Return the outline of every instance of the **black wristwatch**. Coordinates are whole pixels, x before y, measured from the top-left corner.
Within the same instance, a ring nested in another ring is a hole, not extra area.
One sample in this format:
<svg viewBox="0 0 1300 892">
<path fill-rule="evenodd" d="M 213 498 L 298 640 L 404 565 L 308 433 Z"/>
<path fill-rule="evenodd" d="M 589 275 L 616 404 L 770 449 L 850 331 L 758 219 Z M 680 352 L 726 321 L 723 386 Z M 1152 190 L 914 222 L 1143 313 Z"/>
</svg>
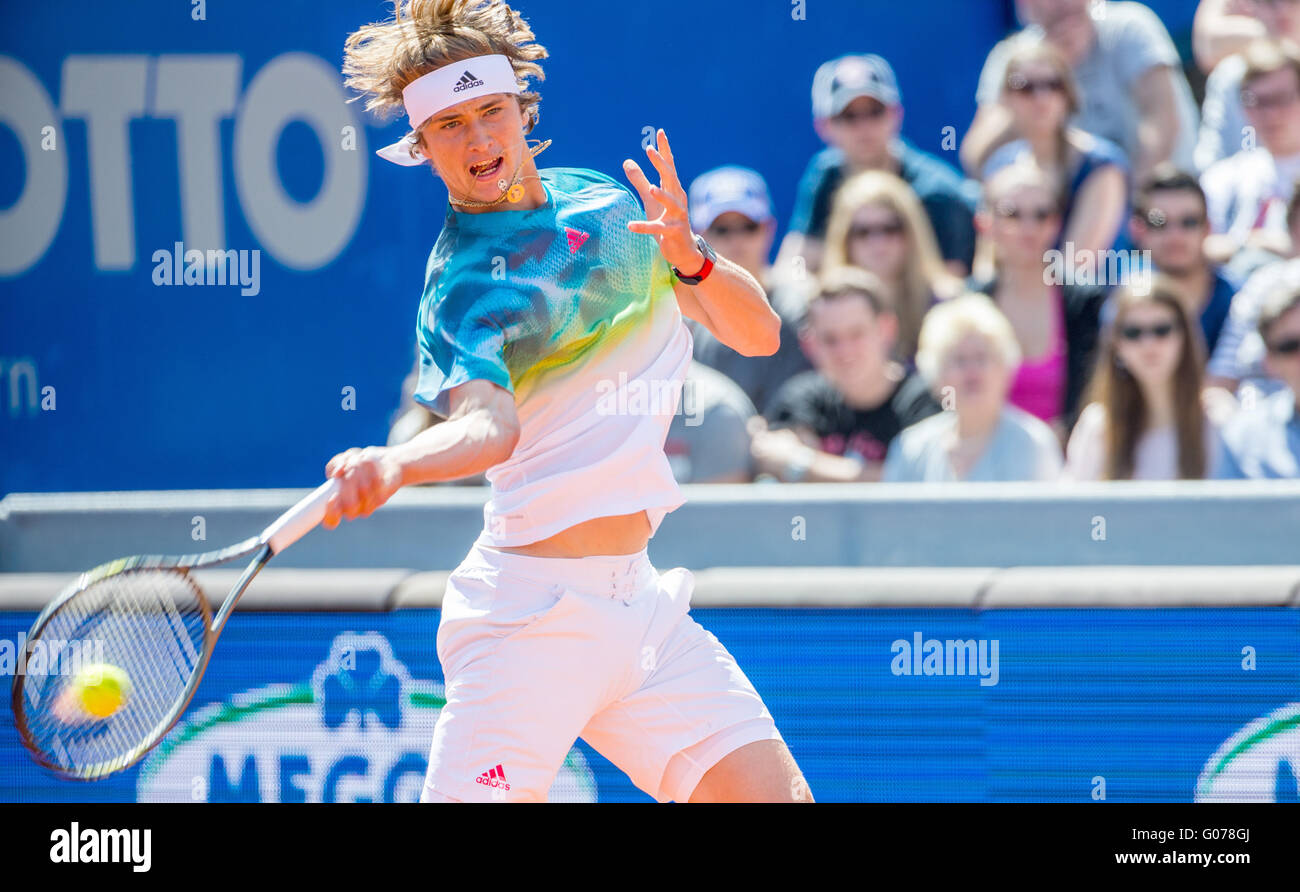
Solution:
<svg viewBox="0 0 1300 892">
<path fill-rule="evenodd" d="M 712 270 L 717 257 L 716 253 L 701 235 L 695 234 L 695 240 L 697 247 L 705 257 L 704 265 L 697 274 L 689 276 L 685 275 L 675 266 L 671 267 L 673 273 L 679 281 L 692 286 L 697 285 L 707 277 Z"/>
</svg>

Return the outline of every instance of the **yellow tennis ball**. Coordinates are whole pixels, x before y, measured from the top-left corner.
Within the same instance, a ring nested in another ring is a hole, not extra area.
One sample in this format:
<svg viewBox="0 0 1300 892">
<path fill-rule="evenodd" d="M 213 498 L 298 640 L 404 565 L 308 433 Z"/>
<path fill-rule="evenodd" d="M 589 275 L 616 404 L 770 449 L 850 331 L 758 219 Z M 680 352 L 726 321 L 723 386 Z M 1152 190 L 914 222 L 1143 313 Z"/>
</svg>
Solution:
<svg viewBox="0 0 1300 892">
<path fill-rule="evenodd" d="M 73 679 L 73 686 L 78 702 L 86 712 L 100 718 L 106 718 L 118 711 L 131 692 L 131 683 L 127 673 L 119 667 L 109 664 L 100 663 L 88 665 L 82 668 Z"/>
</svg>

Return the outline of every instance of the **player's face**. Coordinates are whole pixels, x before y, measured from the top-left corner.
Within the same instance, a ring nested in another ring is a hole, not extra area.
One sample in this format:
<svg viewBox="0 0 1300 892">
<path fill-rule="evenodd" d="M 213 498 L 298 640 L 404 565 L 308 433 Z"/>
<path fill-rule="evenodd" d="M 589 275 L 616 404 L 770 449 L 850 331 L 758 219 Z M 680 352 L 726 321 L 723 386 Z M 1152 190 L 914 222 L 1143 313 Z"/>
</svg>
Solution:
<svg viewBox="0 0 1300 892">
<path fill-rule="evenodd" d="M 1265 361 L 1266 367 L 1271 375 L 1283 381 L 1300 400 L 1300 350 L 1290 349 L 1300 342 L 1300 307 L 1294 307 L 1280 317 L 1270 326 L 1266 344 L 1267 350 Z"/>
<path fill-rule="evenodd" d="M 756 278 L 760 278 L 766 266 L 775 230 L 770 220 L 766 223 L 753 220 L 740 212 L 730 211 L 718 216 L 702 234 L 720 255 L 738 264 Z"/>
<path fill-rule="evenodd" d="M 1010 376 L 1000 353 L 988 337 L 978 332 L 970 332 L 952 346 L 944 357 L 939 383 L 942 389 L 951 387 L 955 398 L 954 407 L 958 413 L 968 411 L 993 412 L 1001 408 L 1010 382 Z"/>
<path fill-rule="evenodd" d="M 1151 251 L 1151 257 L 1157 268 L 1174 275 L 1186 274 L 1204 263 L 1203 244 L 1209 230 L 1205 209 L 1196 193 L 1181 191 L 1159 191 L 1152 193 L 1146 215 L 1137 217 L 1134 226 L 1135 241 L 1140 249 Z"/>
<path fill-rule="evenodd" d="M 881 203 L 862 206 L 854 215 L 847 234 L 846 255 L 851 263 L 869 271 L 888 282 L 896 282 L 901 279 L 907 258 L 908 244 L 906 222 L 889 206 Z"/>
<path fill-rule="evenodd" d="M 1143 384 L 1153 387 L 1164 386 L 1171 378 L 1179 362 L 1184 347 L 1178 320 L 1172 310 L 1166 306 L 1152 302 L 1133 306 L 1115 323 L 1114 335 L 1117 339 L 1119 356 L 1128 370 Z"/>
<path fill-rule="evenodd" d="M 462 102 L 439 113 L 421 129 L 423 149 L 449 190 L 459 197 L 480 201 L 491 201 L 500 196 L 502 189 L 498 184 L 501 179 L 509 183 L 525 152 L 523 115 L 515 97 L 509 94 L 495 94 Z"/>
</svg>

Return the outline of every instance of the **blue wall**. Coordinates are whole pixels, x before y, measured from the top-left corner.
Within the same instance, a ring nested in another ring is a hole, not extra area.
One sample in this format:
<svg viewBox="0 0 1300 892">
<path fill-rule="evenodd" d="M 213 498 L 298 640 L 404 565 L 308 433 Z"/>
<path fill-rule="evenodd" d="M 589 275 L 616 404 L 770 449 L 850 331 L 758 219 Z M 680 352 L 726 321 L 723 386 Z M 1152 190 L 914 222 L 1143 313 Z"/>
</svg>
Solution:
<svg viewBox="0 0 1300 892">
<path fill-rule="evenodd" d="M 730 649 L 769 707 L 819 801 L 1091 801 L 1102 777 L 1107 801 L 1193 801 L 1202 775 L 1249 725 L 1300 701 L 1300 613 L 1283 609 L 1078 610 L 700 609 L 691 613 Z M 234 614 L 185 720 L 190 723 L 238 702 L 245 711 L 227 710 L 224 729 L 201 733 L 162 760 L 95 784 L 58 781 L 28 760 L 8 715 L 0 723 L 0 801 L 121 800 L 166 793 L 141 772 L 180 779 L 182 799 L 193 798 L 192 778 L 205 778 L 202 798 L 303 796 L 318 800 L 328 787 L 338 799 L 382 798 L 385 778 L 401 776 L 411 797 L 418 794 L 434 720 L 433 710 L 407 709 L 398 728 L 394 701 L 346 704 L 365 708 L 368 726 L 328 718 L 341 715 L 317 672 L 335 645 L 363 651 L 346 632 L 370 633 L 390 655 L 384 671 L 402 677 L 406 701 L 419 704 L 413 690 L 435 698 L 442 679 L 433 648 L 438 611 L 410 609 L 389 613 Z M 1242 797 L 1296 801 L 1300 758 L 1300 720 L 1292 715 L 1223 762 L 1211 792 L 1233 789 Z M 998 641 L 997 684 L 982 685 L 977 675 L 894 675 L 894 641 L 919 635 L 923 638 Z M 581 742 L 569 776 L 585 782 L 578 792 L 601 801 L 648 801 L 624 775 Z M 0 612 L 0 640 L 14 640 L 33 618 L 30 613 Z M 247 708 L 274 696 L 297 704 L 260 712 Z M 338 781 L 340 764 L 353 773 Z M 180 728 L 159 749 L 175 744 Z M 356 671 L 371 671 L 359 656 Z"/>
<path fill-rule="evenodd" d="M 335 450 L 382 440 L 413 350 L 413 325 L 425 260 L 443 220 L 446 196 L 431 176 L 382 163 L 371 152 L 402 133 L 400 125 L 380 127 L 342 100 L 339 67 L 345 35 L 362 22 L 386 15 L 384 4 L 234 0 L 206 3 L 206 20 L 192 20 L 190 3 L 139 0 L 130 4 L 78 4 L 75 16 L 57 4 L 5 4 L 0 13 L 0 57 L 9 57 L 0 102 L 0 388 L 0 492 L 312 485 Z M 534 0 L 519 4 L 549 51 L 539 136 L 556 142 L 539 160 L 543 166 L 589 166 L 621 177 L 620 161 L 641 155 L 642 128 L 663 126 L 670 134 L 684 179 L 727 161 L 755 166 L 769 178 L 781 221 L 789 216 L 796 178 L 818 144 L 810 122 L 809 86 L 818 63 L 845 51 L 878 51 L 895 62 L 905 95 L 905 136 L 940 154 L 943 127 L 963 132 L 973 113 L 974 83 L 985 53 L 1007 27 L 1007 5 L 999 0 L 926 0 L 907 4 L 808 0 L 805 20 L 795 20 L 788 0 L 595 4 Z M 254 296 L 232 286 L 153 285 L 154 254 L 179 242 L 192 247 L 261 251 L 260 291 Z M 221 225 L 184 222 L 202 203 L 192 195 L 184 201 L 176 106 L 184 106 L 194 143 L 183 153 L 199 195 L 215 195 Z M 326 182 L 340 188 L 344 212 L 308 223 L 276 221 L 275 208 L 309 203 Z M 132 105 L 123 128 L 101 127 L 94 153 L 84 109 Z M 198 76 L 199 88 L 185 88 L 177 65 L 190 57 L 231 69 L 229 91 L 212 72 Z M 66 195 L 33 184 L 32 204 L 20 216 L 14 206 L 38 171 L 66 177 Z M 257 82 L 272 64 L 297 66 L 307 83 Z M 102 165 L 101 187 L 117 186 L 125 201 L 92 200 L 91 164 Z M 86 65 L 110 54 L 126 57 L 118 81 Z M 305 260 L 284 244 L 322 245 L 329 231 L 340 244 Z M 125 132 L 128 163 L 114 167 L 110 148 L 115 133 Z M 249 180 L 267 152 L 274 160 L 269 184 Z M 360 128 L 354 151 L 347 151 L 339 135 L 348 122 Z M 1167 0 L 1156 8 L 1187 21 L 1186 3 Z M 299 119 L 305 110 L 321 118 L 320 133 Z M 198 117 L 204 99 L 227 111 Z M 345 387 L 355 388 L 355 409 L 343 409 Z M 252 131 L 260 120 L 269 130 L 260 141 Z M 18 245 L 37 245 L 25 260 Z"/>
</svg>

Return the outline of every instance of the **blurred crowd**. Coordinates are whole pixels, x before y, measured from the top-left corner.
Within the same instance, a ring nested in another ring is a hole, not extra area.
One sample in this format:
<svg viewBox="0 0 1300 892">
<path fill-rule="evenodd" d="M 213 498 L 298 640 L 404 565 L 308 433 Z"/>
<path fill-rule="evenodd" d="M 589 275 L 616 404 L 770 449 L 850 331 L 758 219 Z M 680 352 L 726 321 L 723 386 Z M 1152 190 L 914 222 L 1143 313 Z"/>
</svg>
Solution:
<svg viewBox="0 0 1300 892">
<path fill-rule="evenodd" d="M 842 56 L 820 66 L 811 85 L 813 127 L 826 146 L 807 162 L 779 248 L 770 192 L 760 172 L 728 164 L 700 175 L 688 187 L 692 226 L 718 251 L 761 281 L 783 324 L 780 350 L 772 356 L 742 357 L 693 321 L 694 357 L 665 447 L 680 482 L 980 481 L 1253 478 L 1300 478 L 1300 0 L 1200 0 L 1194 26 L 1194 64 L 1207 78 L 1199 106 L 1171 36 L 1159 18 L 1143 4 L 1118 0 L 1016 0 L 1023 28 L 995 45 L 978 74 L 975 115 L 956 154 L 962 170 L 901 138 L 905 92 L 888 60 L 874 54 Z M 404 441 L 437 420 L 407 398 L 390 433 L 390 443 Z"/>
</svg>

